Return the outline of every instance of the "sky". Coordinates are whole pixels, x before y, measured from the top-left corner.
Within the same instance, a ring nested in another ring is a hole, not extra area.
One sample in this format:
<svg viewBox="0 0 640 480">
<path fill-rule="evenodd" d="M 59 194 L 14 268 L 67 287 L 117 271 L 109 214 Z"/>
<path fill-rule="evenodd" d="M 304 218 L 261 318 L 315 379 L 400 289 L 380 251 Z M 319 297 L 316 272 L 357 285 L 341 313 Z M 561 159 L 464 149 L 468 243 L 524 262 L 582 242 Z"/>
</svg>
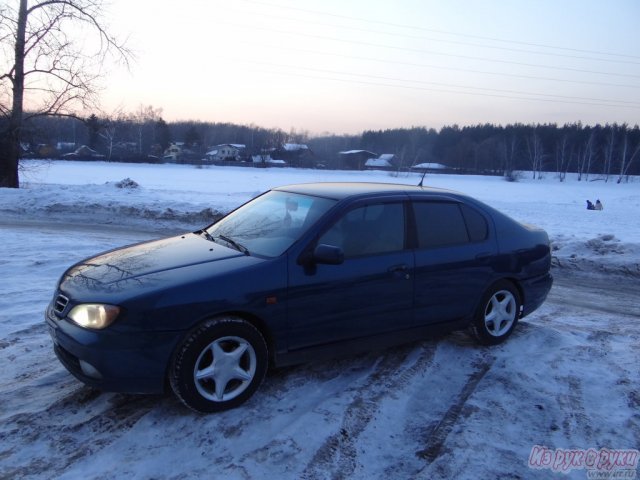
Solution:
<svg viewBox="0 0 640 480">
<path fill-rule="evenodd" d="M 196 120 L 248 124 L 320 134 L 325 133 L 359 133 L 364 130 L 419 126 L 437 129 L 445 125 L 489 123 L 561 123 L 581 121 L 585 124 L 624 122 L 635 125 L 640 114 L 640 2 L 633 0 L 605 2 L 598 0 L 467 0 L 324 0 L 184 0 L 178 3 L 165 0 L 112 0 L 106 17 L 111 31 L 125 39 L 136 56 L 129 69 L 110 67 L 101 96 L 105 111 L 124 110 L 133 111 L 145 104 L 161 109 L 166 120 Z"/>
</svg>

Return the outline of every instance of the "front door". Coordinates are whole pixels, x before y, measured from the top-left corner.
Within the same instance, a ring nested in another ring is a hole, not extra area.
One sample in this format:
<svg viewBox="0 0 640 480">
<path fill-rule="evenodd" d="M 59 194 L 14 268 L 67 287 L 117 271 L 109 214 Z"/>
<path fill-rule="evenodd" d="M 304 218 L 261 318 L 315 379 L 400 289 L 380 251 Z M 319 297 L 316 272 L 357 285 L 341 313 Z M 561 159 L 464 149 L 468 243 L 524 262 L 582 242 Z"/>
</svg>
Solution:
<svg viewBox="0 0 640 480">
<path fill-rule="evenodd" d="M 411 326 L 413 322 L 413 252 L 406 248 L 405 203 L 396 201 L 389 203 L 375 203 L 360 205 L 345 212 L 315 243 L 337 246 L 344 250 L 345 260 L 341 265 L 314 265 L 310 267 L 299 265 L 292 259 L 289 266 L 288 318 L 289 322 L 289 349 L 293 350 L 382 333 Z"/>
</svg>

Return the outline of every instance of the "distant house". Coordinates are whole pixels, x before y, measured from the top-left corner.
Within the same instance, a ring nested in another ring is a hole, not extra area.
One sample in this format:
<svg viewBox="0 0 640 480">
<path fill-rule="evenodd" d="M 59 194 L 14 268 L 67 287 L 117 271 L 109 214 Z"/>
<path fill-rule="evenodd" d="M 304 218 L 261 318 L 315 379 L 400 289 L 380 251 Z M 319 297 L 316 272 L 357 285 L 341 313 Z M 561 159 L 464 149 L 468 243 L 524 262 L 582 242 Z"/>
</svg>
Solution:
<svg viewBox="0 0 640 480">
<path fill-rule="evenodd" d="M 45 158 L 52 158 L 58 154 L 54 146 L 49 144 L 38 144 L 35 149 L 35 152 L 38 157 Z"/>
<path fill-rule="evenodd" d="M 56 146 L 56 150 L 61 154 L 73 152 L 77 147 L 75 142 L 57 142 Z"/>
<path fill-rule="evenodd" d="M 209 162 L 228 161 L 239 161 L 243 157 L 246 146 L 242 144 L 222 144 L 211 148 L 205 155 L 205 160 Z"/>
<path fill-rule="evenodd" d="M 395 168 L 393 162 L 395 155 L 393 154 L 382 154 L 376 158 L 372 158 L 368 159 L 365 163 L 365 169 L 391 169 Z"/>
<path fill-rule="evenodd" d="M 362 170 L 369 159 L 374 158 L 379 154 L 365 150 L 349 150 L 345 151 L 339 152 L 342 167 L 349 169 Z"/>
<path fill-rule="evenodd" d="M 140 157 L 138 144 L 135 142 L 118 142 L 112 145 L 110 159 L 127 161 Z"/>
<path fill-rule="evenodd" d="M 268 154 L 258 154 L 260 155 L 255 155 L 251 157 L 252 161 L 254 165 L 259 167 L 261 166 L 265 167 L 270 166 L 277 166 L 281 167 L 286 166 L 286 161 L 279 159 L 274 159 Z"/>
<path fill-rule="evenodd" d="M 310 150 L 308 146 L 304 144 L 286 143 L 282 145 L 285 151 L 295 152 L 306 151 Z"/>
<path fill-rule="evenodd" d="M 205 156 L 203 160 L 205 160 L 209 162 L 215 162 L 218 157 L 218 151 L 216 148 L 205 153 Z"/>
<path fill-rule="evenodd" d="M 272 157 L 284 160 L 285 162 L 294 167 L 309 167 L 313 165 L 312 157 L 313 153 L 309 147 L 305 144 L 287 143 L 283 143 L 280 147 L 271 149 L 270 153 Z"/>
<path fill-rule="evenodd" d="M 163 156 L 163 160 L 167 162 L 178 162 L 182 154 L 182 148 L 183 144 L 176 143 L 172 143 L 165 150 Z"/>
<path fill-rule="evenodd" d="M 82 145 L 73 152 L 62 155 L 62 159 L 75 160 L 91 160 L 104 159 L 105 155 L 100 154 L 96 151 L 85 145 Z"/>
</svg>

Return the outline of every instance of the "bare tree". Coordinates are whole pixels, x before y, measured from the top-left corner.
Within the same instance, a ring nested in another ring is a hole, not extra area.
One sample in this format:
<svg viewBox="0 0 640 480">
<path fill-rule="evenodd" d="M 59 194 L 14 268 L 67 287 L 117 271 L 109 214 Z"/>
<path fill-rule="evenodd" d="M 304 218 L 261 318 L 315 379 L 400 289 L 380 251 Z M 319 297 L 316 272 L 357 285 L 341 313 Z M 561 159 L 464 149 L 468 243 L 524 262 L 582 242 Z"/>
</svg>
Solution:
<svg viewBox="0 0 640 480">
<path fill-rule="evenodd" d="M 138 155 L 142 156 L 143 152 L 143 138 L 145 129 L 149 131 L 153 134 L 153 126 L 162 116 L 162 108 L 155 108 L 151 105 L 146 106 L 141 104 L 136 112 L 130 114 L 130 120 L 135 127 L 137 132 Z M 147 139 L 147 143 L 151 142 L 154 139 Z"/>
<path fill-rule="evenodd" d="M 558 179 L 562 182 L 565 180 L 567 172 L 568 172 L 572 153 L 568 153 L 569 145 L 569 139 L 566 133 L 559 141 L 556 147 L 556 168 Z"/>
<path fill-rule="evenodd" d="M 542 166 L 544 154 L 544 150 L 542 142 L 534 126 L 531 136 L 526 138 L 527 149 L 533 173 L 533 179 L 541 178 Z"/>
<path fill-rule="evenodd" d="M 585 181 L 587 181 L 591 170 L 591 167 L 595 152 L 594 153 L 595 133 L 596 133 L 595 129 L 591 129 L 588 139 L 585 145 L 583 150 L 581 150 L 578 156 L 579 160 L 578 171 L 578 181 L 581 181 L 584 173 L 585 176 Z"/>
<path fill-rule="evenodd" d="M 609 127 L 610 131 L 605 147 L 604 145 L 604 156 L 603 173 L 605 182 L 608 182 L 613 162 L 615 148 L 616 144 L 615 131 L 617 129 L 617 125 L 615 124 Z"/>
<path fill-rule="evenodd" d="M 99 137 L 101 137 L 105 143 L 107 154 L 107 160 L 111 162 L 116 139 L 118 135 L 118 125 L 125 122 L 125 115 L 121 108 L 117 108 L 112 114 L 104 119 L 101 123 L 101 127 L 99 133 Z"/>
<path fill-rule="evenodd" d="M 509 181 L 516 181 L 518 177 L 515 171 L 515 162 L 518 145 L 518 142 L 515 133 L 513 133 L 509 136 L 505 135 L 502 143 L 503 165 L 504 165 L 503 172 L 503 176 Z"/>
<path fill-rule="evenodd" d="M 620 184 L 624 178 L 628 173 L 629 168 L 640 152 L 640 140 L 633 151 L 633 153 L 629 154 L 629 133 L 625 124 L 624 133 L 624 137 L 621 157 L 620 170 L 620 174 L 617 183 Z M 628 182 L 628 175 L 627 180 Z"/>
<path fill-rule="evenodd" d="M 40 0 L 32 3 L 27 0 L 15 0 L 15 5 L 0 5 L 0 113 L 3 127 L 0 133 L 0 187 L 19 187 L 18 167 L 23 125 L 30 117 L 48 115 L 80 117 L 79 113 L 82 109 L 95 108 L 99 81 L 106 59 L 111 56 L 117 60 L 128 62 L 131 53 L 108 32 L 102 22 L 103 0 Z"/>
</svg>

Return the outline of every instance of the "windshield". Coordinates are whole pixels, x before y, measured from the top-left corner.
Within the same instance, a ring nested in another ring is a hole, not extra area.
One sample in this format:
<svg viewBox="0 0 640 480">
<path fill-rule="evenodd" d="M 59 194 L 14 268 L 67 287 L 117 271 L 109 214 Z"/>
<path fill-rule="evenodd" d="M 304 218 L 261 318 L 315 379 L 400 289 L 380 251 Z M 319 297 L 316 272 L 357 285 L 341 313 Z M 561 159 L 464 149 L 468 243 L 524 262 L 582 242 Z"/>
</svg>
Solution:
<svg viewBox="0 0 640 480">
<path fill-rule="evenodd" d="M 299 238 L 326 212 L 335 204 L 335 200 L 279 191 L 270 191 L 246 204 L 222 219 L 210 227 L 206 231 L 215 242 L 220 239 L 227 243 L 233 242 L 234 248 L 241 249 L 247 253 L 271 257 L 281 255 Z"/>
</svg>

